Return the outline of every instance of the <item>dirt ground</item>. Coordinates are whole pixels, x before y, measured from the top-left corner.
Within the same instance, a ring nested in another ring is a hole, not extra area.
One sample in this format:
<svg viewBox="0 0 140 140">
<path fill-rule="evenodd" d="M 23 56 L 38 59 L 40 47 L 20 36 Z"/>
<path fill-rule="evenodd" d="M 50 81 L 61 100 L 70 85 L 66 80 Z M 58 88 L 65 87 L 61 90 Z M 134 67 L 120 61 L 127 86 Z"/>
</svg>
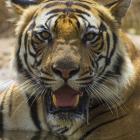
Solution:
<svg viewBox="0 0 140 140">
<path fill-rule="evenodd" d="M 0 41 L 0 82 L 3 81 L 13 79 L 16 77 L 14 75 L 16 74 L 13 72 L 12 65 L 12 55 L 14 52 L 14 50 L 15 38 L 9 37 L 11 38 L 1 38 Z M 137 46 L 140 47 L 140 36 L 130 35 L 129 35 L 130 37 Z"/>
</svg>

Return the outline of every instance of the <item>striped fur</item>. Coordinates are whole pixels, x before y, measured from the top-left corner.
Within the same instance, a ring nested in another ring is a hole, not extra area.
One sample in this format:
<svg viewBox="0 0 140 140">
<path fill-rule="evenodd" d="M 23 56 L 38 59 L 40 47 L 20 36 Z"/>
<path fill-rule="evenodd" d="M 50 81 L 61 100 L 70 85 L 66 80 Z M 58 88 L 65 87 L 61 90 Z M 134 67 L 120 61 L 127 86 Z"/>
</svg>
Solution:
<svg viewBox="0 0 140 140">
<path fill-rule="evenodd" d="M 135 100 L 135 96 L 128 100 L 131 94 L 136 94 L 138 90 L 134 90 L 133 87 L 138 87 L 139 64 L 139 52 L 137 49 L 120 29 L 121 21 L 127 10 L 131 2 L 127 0 L 122 1 L 118 0 L 104 7 L 102 4 L 92 0 L 59 0 L 44 0 L 23 10 L 22 6 L 19 8 L 23 13 L 18 22 L 16 30 L 17 38 L 16 52 L 14 58 L 14 63 L 17 73 L 17 80 L 11 87 L 7 87 L 5 91 L 1 93 L 0 100 L 0 127 L 1 131 L 6 130 L 16 130 L 49 131 L 59 135 L 65 136 L 69 139 L 93 139 L 91 138 L 100 139 L 105 135 L 112 138 L 118 137 L 124 134 L 120 131 L 116 133 L 117 129 L 121 129 L 127 124 L 126 120 L 131 118 L 126 110 L 123 112 L 124 105 L 135 112 L 138 109 L 131 108 L 131 102 Z M 51 100 L 50 95 L 66 84 L 76 91 L 80 91 L 86 95 L 87 99 L 85 97 L 86 104 L 84 104 L 85 111 L 80 114 L 75 114 L 75 112 L 70 112 L 50 113 L 47 106 Z M 66 69 L 73 67 L 77 68 L 66 81 L 62 76 L 62 73 L 56 71 L 52 68 L 55 63 L 62 68 Z M 133 122 L 131 126 L 135 126 Z M 128 128 L 124 133 L 128 132 Z M 19 5 L 23 3 L 18 3 Z"/>
</svg>

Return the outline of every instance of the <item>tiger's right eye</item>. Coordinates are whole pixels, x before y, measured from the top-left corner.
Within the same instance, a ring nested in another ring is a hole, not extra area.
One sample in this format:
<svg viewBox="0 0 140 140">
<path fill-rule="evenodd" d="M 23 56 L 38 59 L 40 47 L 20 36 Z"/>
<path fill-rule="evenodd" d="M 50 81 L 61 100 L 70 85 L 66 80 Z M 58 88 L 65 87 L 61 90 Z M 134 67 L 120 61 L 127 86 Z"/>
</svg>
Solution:
<svg viewBox="0 0 140 140">
<path fill-rule="evenodd" d="M 41 34 L 40 35 L 42 39 L 46 40 L 50 40 L 51 36 L 51 34 L 47 31 L 43 31 L 39 33 Z"/>
<path fill-rule="evenodd" d="M 34 31 L 32 35 L 32 41 L 37 44 L 49 43 L 52 39 L 52 38 L 51 34 L 47 31 L 43 31 L 39 32 Z"/>
</svg>

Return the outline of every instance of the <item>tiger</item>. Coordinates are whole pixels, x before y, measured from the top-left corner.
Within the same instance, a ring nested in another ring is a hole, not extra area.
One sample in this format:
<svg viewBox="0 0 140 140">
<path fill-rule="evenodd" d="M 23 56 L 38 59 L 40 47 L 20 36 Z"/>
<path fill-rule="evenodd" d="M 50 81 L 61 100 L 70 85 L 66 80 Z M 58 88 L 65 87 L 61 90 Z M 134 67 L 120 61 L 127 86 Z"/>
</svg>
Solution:
<svg viewBox="0 0 140 140">
<path fill-rule="evenodd" d="M 114 0 L 106 4 L 100 0 L 14 0 L 8 1 L 15 14 L 16 22 L 16 36 L 15 51 L 13 57 L 13 68 L 16 72 L 16 79 L 11 83 L 4 87 L 1 84 L 0 105 L 0 130 L 1 134 L 7 131 L 44 132 L 47 134 L 48 132 L 55 136 L 62 137 L 67 139 L 86 140 L 103 140 L 101 139 L 114 140 L 116 139 L 125 140 L 139 139 L 138 135 L 140 128 L 140 104 L 139 99 L 140 83 L 139 85 L 140 75 L 140 51 L 121 29 L 121 24 L 131 4 L 131 0 Z"/>
</svg>

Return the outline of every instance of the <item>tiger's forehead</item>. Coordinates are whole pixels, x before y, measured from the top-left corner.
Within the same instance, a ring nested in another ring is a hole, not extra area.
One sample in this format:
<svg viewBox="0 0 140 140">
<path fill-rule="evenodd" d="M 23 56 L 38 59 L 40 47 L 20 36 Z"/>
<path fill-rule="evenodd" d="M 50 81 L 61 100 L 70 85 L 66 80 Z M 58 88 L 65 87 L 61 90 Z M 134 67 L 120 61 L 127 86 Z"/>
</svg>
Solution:
<svg viewBox="0 0 140 140">
<path fill-rule="evenodd" d="M 55 25 L 57 20 L 60 21 L 59 18 L 63 15 L 68 18 L 71 19 L 72 19 L 72 16 L 70 15 L 74 15 L 75 19 L 73 17 L 73 20 L 77 19 L 77 24 L 79 24 L 81 29 L 83 29 L 84 30 L 88 25 L 93 26 L 97 28 L 100 26 L 100 20 L 98 16 L 98 12 L 92 8 L 92 12 L 91 9 L 90 4 L 86 2 L 82 1 L 78 1 L 62 0 L 59 1 L 55 0 L 50 1 L 46 0 L 48 1 L 43 1 L 45 2 L 41 4 L 41 7 L 37 13 L 35 20 L 35 23 L 37 27 L 41 26 L 45 26 L 50 29 L 49 30 L 53 29 Z M 62 28 L 65 27 L 67 26 L 62 26 Z M 93 3 L 94 5 L 96 4 L 94 3 Z"/>
</svg>

